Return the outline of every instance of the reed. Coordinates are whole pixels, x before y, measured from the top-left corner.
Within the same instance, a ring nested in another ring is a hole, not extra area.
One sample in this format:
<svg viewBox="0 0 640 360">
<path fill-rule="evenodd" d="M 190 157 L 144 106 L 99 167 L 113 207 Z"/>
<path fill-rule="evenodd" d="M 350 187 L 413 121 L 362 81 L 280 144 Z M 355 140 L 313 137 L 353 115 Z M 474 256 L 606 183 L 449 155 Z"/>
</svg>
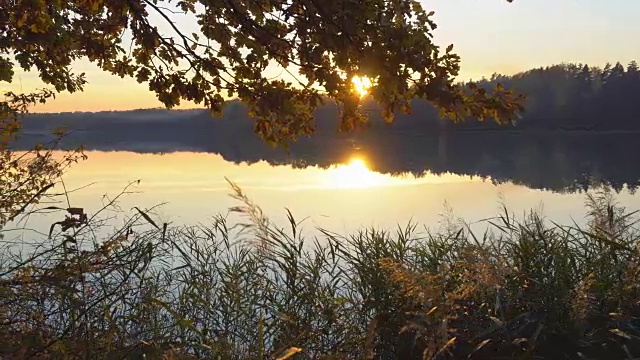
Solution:
<svg viewBox="0 0 640 360">
<path fill-rule="evenodd" d="M 9 359 L 34 358 L 103 359 L 142 358 L 267 359 L 429 359 L 636 358 L 640 355 L 639 308 L 640 294 L 638 231 L 635 214 L 617 205 L 609 192 L 586 196 L 588 226 L 556 224 L 535 211 L 522 218 L 513 217 L 507 210 L 486 221 L 487 231 L 476 235 L 466 223 L 450 222 L 440 230 L 428 230 L 412 224 L 392 230 L 368 229 L 342 236 L 320 228 L 320 235 L 306 239 L 299 223 L 288 210 L 289 226 L 285 229 L 278 227 L 233 183 L 232 194 L 241 204 L 232 210 L 244 216 L 241 222 L 229 225 L 227 216 L 215 216 L 209 225 L 177 226 L 156 223 L 150 210 L 137 209 L 115 235 L 101 239 L 91 227 L 99 223 L 98 217 L 64 231 L 54 232 L 26 254 L 0 251 L 0 357 Z"/>
</svg>

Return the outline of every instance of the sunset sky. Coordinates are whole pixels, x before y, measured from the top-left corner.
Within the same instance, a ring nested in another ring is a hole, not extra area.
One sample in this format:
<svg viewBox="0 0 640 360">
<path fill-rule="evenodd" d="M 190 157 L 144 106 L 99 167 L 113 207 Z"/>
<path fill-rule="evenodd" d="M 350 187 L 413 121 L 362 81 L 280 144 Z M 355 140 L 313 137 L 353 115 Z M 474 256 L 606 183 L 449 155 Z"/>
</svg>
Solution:
<svg viewBox="0 0 640 360">
<path fill-rule="evenodd" d="M 635 40 L 640 38 L 640 23 L 636 20 L 640 11 L 640 0 L 619 0 L 612 2 L 597 0 L 518 0 L 510 4 L 503 0 L 422 0 L 425 8 L 436 12 L 435 19 L 439 27 L 435 33 L 437 43 L 443 46 L 453 43 L 456 51 L 462 58 L 461 80 L 475 79 L 495 73 L 511 74 L 534 67 L 564 62 L 579 62 L 601 66 L 608 62 L 621 61 L 625 64 L 634 59 L 640 60 L 640 49 Z M 86 72 L 89 83 L 82 94 L 60 94 L 55 101 L 34 109 L 41 112 L 116 110 L 156 107 L 161 105 L 145 85 L 137 84 L 133 79 L 125 79 L 102 73 L 95 66 L 82 61 L 74 68 L 78 72 Z M 18 73 L 12 84 L 0 83 L 0 90 L 18 90 L 29 91 L 41 85 L 35 73 Z M 193 27 L 193 24 L 178 24 L 184 27 Z"/>
</svg>

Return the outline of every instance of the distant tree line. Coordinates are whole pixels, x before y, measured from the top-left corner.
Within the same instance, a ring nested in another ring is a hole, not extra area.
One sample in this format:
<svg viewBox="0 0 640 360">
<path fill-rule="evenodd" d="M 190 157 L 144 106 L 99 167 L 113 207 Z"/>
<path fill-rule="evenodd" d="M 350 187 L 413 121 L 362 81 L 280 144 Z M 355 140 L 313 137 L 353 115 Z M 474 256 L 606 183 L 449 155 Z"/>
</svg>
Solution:
<svg viewBox="0 0 640 360">
<path fill-rule="evenodd" d="M 473 118 L 468 118 L 460 122 L 454 123 L 440 117 L 437 109 L 425 100 L 413 100 L 411 114 L 396 113 L 396 121 L 387 125 L 379 114 L 379 108 L 373 100 L 367 99 L 363 100 L 363 108 L 370 116 L 369 127 L 374 129 L 395 130 L 417 132 L 431 132 L 445 130 L 495 130 L 510 131 L 519 130 L 554 131 L 558 130 L 575 131 L 640 131 L 640 83 L 640 69 L 636 61 L 632 61 L 626 66 L 618 62 L 613 65 L 608 63 L 603 67 L 577 63 L 566 63 L 537 68 L 513 75 L 494 74 L 490 77 L 481 79 L 477 84 L 488 91 L 500 84 L 514 93 L 524 94 L 526 98 L 524 114 L 511 125 L 498 124 L 491 120 L 479 121 Z M 327 104 L 316 111 L 316 125 L 320 131 L 335 132 L 338 116 L 337 107 Z M 225 112 L 226 117 L 245 118 L 246 111 L 241 103 L 232 100 Z"/>
<path fill-rule="evenodd" d="M 614 65 L 608 63 L 603 67 L 574 63 L 559 64 L 533 69 L 513 75 L 494 74 L 477 82 L 480 87 L 490 90 L 499 84 L 511 92 L 526 95 L 525 112 L 511 125 L 498 124 L 490 119 L 483 121 L 471 118 L 455 123 L 442 118 L 436 108 L 427 101 L 418 99 L 413 101 L 411 114 L 395 113 L 397 121 L 387 124 L 380 114 L 380 108 L 372 99 L 366 98 L 362 101 L 362 109 L 370 115 L 370 122 L 361 128 L 423 132 L 431 132 L 443 130 L 576 130 L 599 131 L 640 131 L 640 102 L 635 100 L 640 97 L 640 68 L 634 60 L 625 66 L 618 62 Z M 146 117 L 173 118 L 165 109 L 142 109 L 128 112 L 74 113 L 58 114 L 57 119 L 69 120 L 75 125 L 83 127 L 87 121 L 97 121 L 107 126 L 112 125 L 111 121 L 104 123 L 103 118 L 119 122 L 142 115 Z M 215 127 L 217 132 L 232 131 L 236 136 L 238 132 L 252 131 L 256 123 L 250 118 L 247 106 L 238 100 L 229 100 L 221 116 L 226 120 Z M 321 132 L 341 138 L 355 136 L 336 134 L 340 116 L 338 108 L 330 99 L 324 99 L 326 103 L 315 111 L 316 129 Z M 203 111 L 198 114 L 188 112 L 189 116 L 201 117 L 209 121 L 207 114 Z M 50 118 L 47 114 L 34 114 L 31 118 Z M 176 117 L 183 118 L 183 112 L 172 112 Z M 246 134 L 253 141 L 251 134 Z"/>
<path fill-rule="evenodd" d="M 508 90 L 526 95 L 525 113 L 511 126 L 504 126 L 491 121 L 478 121 L 470 118 L 458 123 L 452 123 L 440 119 L 436 110 L 426 102 L 416 101 L 411 115 L 400 116 L 404 121 L 393 122 L 392 126 L 400 129 L 419 131 L 443 129 L 470 130 L 563 130 L 604 131 L 640 131 L 640 69 L 635 60 L 625 66 L 618 61 L 615 65 L 607 64 L 603 68 L 584 64 L 567 63 L 533 69 L 511 76 L 495 74 L 478 82 L 482 88 L 490 89 L 500 83 Z"/>
<path fill-rule="evenodd" d="M 515 126 L 524 129 L 555 129 L 578 130 L 621 131 L 640 131 L 640 102 L 637 101 L 640 96 L 640 70 L 636 61 L 632 61 L 625 67 L 619 61 L 615 65 L 607 64 L 602 68 L 594 67 L 584 64 L 563 64 L 531 70 L 511 77 L 496 75 L 484 82 L 487 86 L 492 83 L 500 82 L 507 88 L 527 94 L 526 114 Z"/>
<path fill-rule="evenodd" d="M 640 184 L 640 172 L 631 165 L 640 161 L 640 145 L 631 131 L 640 131 L 640 103 L 632 97 L 640 95 L 640 78 L 637 64 L 633 61 L 626 68 L 619 63 L 600 68 L 577 64 L 564 64 L 535 69 L 511 76 L 495 75 L 480 82 L 482 86 L 493 87 L 499 82 L 512 91 L 527 94 L 527 109 L 516 125 L 498 125 L 491 121 L 479 122 L 470 118 L 456 125 L 438 116 L 437 110 L 425 101 L 415 100 L 411 114 L 399 114 L 391 125 L 384 122 L 371 102 L 365 100 L 364 107 L 372 116 L 369 125 L 350 133 L 336 132 L 339 115 L 338 107 L 329 102 L 315 111 L 317 131 L 315 137 L 301 138 L 286 151 L 268 146 L 253 131 L 254 121 L 249 117 L 247 107 L 239 101 L 228 101 L 222 119 L 211 119 L 205 110 L 172 111 L 153 109 L 123 112 L 32 114 L 24 123 L 23 134 L 14 145 L 18 148 L 27 149 L 45 140 L 55 127 L 64 125 L 72 132 L 62 140 L 61 146 L 66 149 L 74 149 L 81 145 L 90 150 L 122 150 L 144 152 L 196 151 L 221 154 L 226 160 L 236 163 L 263 161 L 279 165 L 327 167 L 347 160 L 356 153 L 365 154 L 372 170 L 392 174 L 409 173 L 420 175 L 427 171 L 437 174 L 449 172 L 487 177 L 497 182 L 511 181 L 531 187 L 565 191 L 584 190 L 597 185 L 608 185 L 620 192 L 625 184 L 633 190 Z"/>
</svg>

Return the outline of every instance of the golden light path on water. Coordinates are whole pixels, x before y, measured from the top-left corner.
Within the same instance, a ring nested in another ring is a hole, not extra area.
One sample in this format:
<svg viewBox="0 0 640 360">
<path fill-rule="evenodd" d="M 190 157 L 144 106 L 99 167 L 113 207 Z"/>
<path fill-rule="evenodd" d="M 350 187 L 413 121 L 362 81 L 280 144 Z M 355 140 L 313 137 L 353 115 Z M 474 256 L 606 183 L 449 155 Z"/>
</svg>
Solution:
<svg viewBox="0 0 640 360">
<path fill-rule="evenodd" d="M 328 171 L 327 176 L 327 182 L 329 186 L 339 188 L 366 188 L 386 185 L 391 182 L 392 179 L 378 173 L 370 171 L 363 160 L 358 158 L 353 158 L 348 164 L 340 165 Z"/>
<path fill-rule="evenodd" d="M 451 174 L 436 175 L 427 172 L 422 177 L 415 177 L 411 175 L 395 176 L 380 173 L 370 170 L 367 159 L 362 156 L 352 156 L 345 164 L 334 165 L 324 169 L 317 166 L 310 166 L 302 169 L 284 165 L 273 166 L 264 161 L 260 161 L 250 164 L 243 163 L 235 164 L 225 161 L 220 155 L 204 153 L 179 152 L 160 155 L 142 154 L 130 152 L 97 152 L 89 151 L 87 160 L 73 166 L 65 178 L 75 186 L 82 186 L 93 182 L 97 186 L 113 186 L 112 181 L 117 181 L 121 184 L 126 180 L 133 181 L 139 179 L 145 184 L 154 187 L 164 187 L 169 191 L 186 190 L 180 185 L 206 190 L 229 190 L 225 177 L 246 188 L 282 190 L 287 191 L 310 189 L 357 189 L 382 188 L 413 185 L 481 181 L 481 179 Z"/>
<path fill-rule="evenodd" d="M 409 175 L 405 176 L 394 176 L 387 174 L 383 174 L 376 172 L 370 170 L 365 160 L 359 157 L 352 157 L 348 163 L 335 166 L 327 169 L 320 180 L 321 187 L 341 189 L 362 189 L 380 187 L 410 185 L 415 184 L 434 183 L 462 181 L 471 181 L 472 179 L 455 175 L 440 175 L 436 176 L 428 173 L 423 177 L 417 178 Z"/>
<path fill-rule="evenodd" d="M 439 227 L 444 211 L 450 208 L 456 217 L 475 222 L 499 214 L 504 203 L 514 214 L 521 214 L 543 206 L 545 215 L 560 223 L 570 223 L 581 219 L 584 213 L 585 194 L 560 194 L 509 183 L 495 185 L 481 178 L 452 174 L 440 174 L 426 173 L 420 177 L 383 174 L 371 170 L 376 168 L 375 160 L 363 152 L 353 153 L 343 163 L 325 168 L 314 166 L 295 168 L 289 165 L 273 166 L 263 160 L 252 163 L 233 163 L 216 154 L 187 152 L 179 152 L 160 155 L 129 152 L 110 152 L 88 151 L 88 160 L 73 165 L 64 177 L 65 186 L 70 192 L 68 198 L 62 198 L 57 206 L 66 206 L 68 200 L 71 206 L 85 209 L 88 214 L 95 214 L 101 209 L 106 198 L 113 199 L 131 182 L 136 182 L 118 202 L 121 212 L 108 212 L 116 218 L 109 223 L 115 227 L 125 218 L 134 212 L 134 207 L 153 210 L 154 220 L 159 223 L 186 224 L 211 223 L 212 216 L 228 214 L 228 209 L 242 204 L 229 196 L 231 189 L 225 178 L 239 185 L 247 196 L 277 223 L 283 226 L 287 223 L 285 208 L 290 210 L 298 219 L 306 219 L 304 227 L 310 231 L 319 227 L 347 235 L 364 225 L 389 229 L 412 222 L 431 227 Z M 60 221 L 63 214 L 29 217 L 29 225 L 43 232 L 47 232 L 53 221 Z M 620 194 L 616 199 L 630 210 L 638 208 L 638 198 L 629 194 Z M 57 185 L 53 190 L 59 192 L 63 189 Z M 239 219 L 229 218 L 230 224 Z"/>
<path fill-rule="evenodd" d="M 277 218 L 286 207 L 301 218 L 309 218 L 310 228 L 317 226 L 335 230 L 350 231 L 362 225 L 375 224 L 386 227 L 421 214 L 435 220 L 444 200 L 451 196 L 469 198 L 464 192 L 479 192 L 467 186 L 471 184 L 483 184 L 482 179 L 452 174 L 437 175 L 428 173 L 421 177 L 408 176 L 394 176 L 371 171 L 366 153 L 353 154 L 345 163 L 324 168 L 314 166 L 295 168 L 289 165 L 271 165 L 264 161 L 250 163 L 233 163 L 216 154 L 207 153 L 181 152 L 162 154 L 144 154 L 132 152 L 113 152 L 87 151 L 88 160 L 73 165 L 64 176 L 65 188 L 71 191 L 69 198 L 71 206 L 84 208 L 90 214 L 97 213 L 107 198 L 112 199 L 126 187 L 128 192 L 117 201 L 125 216 L 135 207 L 153 210 L 156 221 L 188 224 L 210 222 L 213 215 L 224 214 L 240 203 L 229 196 L 232 191 L 227 179 L 238 185 L 248 197 L 268 214 Z M 56 217 L 44 219 L 31 218 L 31 224 L 39 220 L 38 228 L 47 229 Z M 436 205 L 425 209 L 424 202 Z M 66 197 L 61 204 L 66 204 Z"/>
</svg>

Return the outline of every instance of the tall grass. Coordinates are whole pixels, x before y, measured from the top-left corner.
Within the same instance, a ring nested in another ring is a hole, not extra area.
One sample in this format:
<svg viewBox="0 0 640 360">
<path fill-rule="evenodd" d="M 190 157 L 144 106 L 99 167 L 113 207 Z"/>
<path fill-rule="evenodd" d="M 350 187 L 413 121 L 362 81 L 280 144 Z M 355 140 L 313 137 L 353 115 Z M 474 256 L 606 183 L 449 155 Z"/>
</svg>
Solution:
<svg viewBox="0 0 640 360">
<path fill-rule="evenodd" d="M 9 359 L 34 358 L 74 358 L 97 359 L 154 358 L 259 359 L 401 359 L 488 358 L 517 359 L 550 358 L 591 359 L 636 358 L 640 356 L 639 307 L 640 295 L 638 237 L 635 215 L 616 205 L 607 192 L 587 197 L 588 226 L 554 224 L 535 212 L 518 220 L 505 211 L 487 222 L 487 232 L 475 235 L 466 224 L 451 224 L 436 232 L 412 224 L 389 231 L 368 228 L 346 236 L 321 230 L 321 236 L 305 239 L 294 216 L 288 211 L 289 228 L 279 228 L 234 184 L 232 195 L 242 204 L 231 210 L 245 216 L 240 224 L 227 224 L 227 217 L 216 216 L 210 224 L 177 227 L 156 223 L 149 211 L 137 210 L 119 233 L 104 240 L 91 231 L 91 222 L 54 234 L 28 255 L 3 254 L 0 261 L 0 357 Z"/>
</svg>

